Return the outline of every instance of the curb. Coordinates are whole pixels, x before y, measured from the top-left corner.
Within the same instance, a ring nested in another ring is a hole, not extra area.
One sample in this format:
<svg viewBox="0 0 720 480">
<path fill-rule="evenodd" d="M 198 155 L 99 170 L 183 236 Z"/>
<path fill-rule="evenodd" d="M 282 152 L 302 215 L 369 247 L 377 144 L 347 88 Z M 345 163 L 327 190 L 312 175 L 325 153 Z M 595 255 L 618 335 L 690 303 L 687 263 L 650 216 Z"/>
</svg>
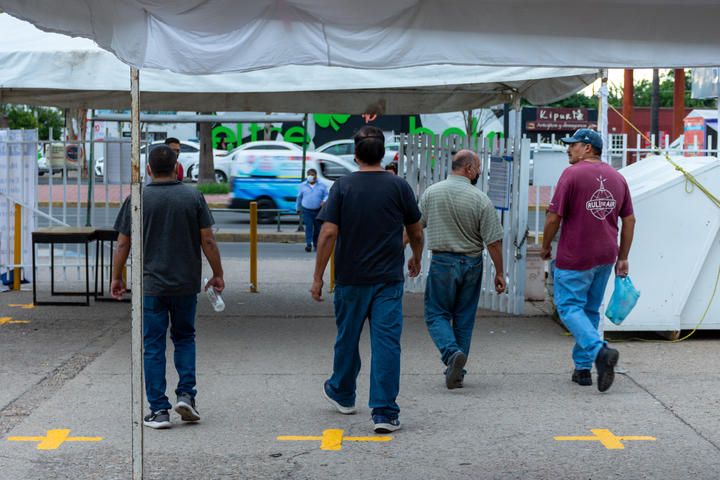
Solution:
<svg viewBox="0 0 720 480">
<path fill-rule="evenodd" d="M 305 238 L 304 234 L 283 234 L 261 233 L 257 233 L 257 239 L 258 243 L 305 243 Z M 250 237 L 249 233 L 215 233 L 215 238 L 217 242 L 229 242 L 246 243 L 250 241 Z"/>
<path fill-rule="evenodd" d="M 57 207 L 60 208 L 64 205 L 68 208 L 78 208 L 78 202 L 71 202 L 53 201 L 52 204 L 53 208 Z M 111 201 L 106 204 L 105 202 L 97 202 L 97 200 L 94 204 L 95 207 L 111 207 L 117 208 L 121 207 L 122 203 L 123 202 Z M 208 203 L 209 208 L 214 209 L 227 208 L 227 203 Z M 49 207 L 50 201 L 38 201 L 38 207 Z M 88 204 L 87 202 L 80 202 L 80 207 L 86 208 Z"/>
</svg>

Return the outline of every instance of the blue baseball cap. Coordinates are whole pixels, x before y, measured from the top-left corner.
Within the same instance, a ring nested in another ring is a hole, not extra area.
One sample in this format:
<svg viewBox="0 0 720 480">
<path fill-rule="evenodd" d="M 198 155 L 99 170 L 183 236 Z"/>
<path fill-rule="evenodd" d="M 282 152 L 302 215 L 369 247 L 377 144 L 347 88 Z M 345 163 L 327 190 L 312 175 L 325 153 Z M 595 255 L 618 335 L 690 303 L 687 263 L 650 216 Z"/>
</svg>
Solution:
<svg viewBox="0 0 720 480">
<path fill-rule="evenodd" d="M 572 136 L 563 138 L 561 140 L 563 143 L 568 144 L 580 142 L 585 143 L 597 148 L 602 149 L 603 147 L 603 143 L 602 138 L 599 133 L 594 130 L 583 128 L 577 130 Z"/>
</svg>

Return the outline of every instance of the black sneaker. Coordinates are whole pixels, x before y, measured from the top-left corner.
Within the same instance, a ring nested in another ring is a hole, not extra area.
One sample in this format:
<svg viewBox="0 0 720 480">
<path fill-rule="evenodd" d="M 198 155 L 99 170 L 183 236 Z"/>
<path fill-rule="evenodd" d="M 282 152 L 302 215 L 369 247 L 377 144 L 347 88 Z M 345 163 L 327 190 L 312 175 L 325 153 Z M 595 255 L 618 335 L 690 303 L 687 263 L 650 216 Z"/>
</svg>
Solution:
<svg viewBox="0 0 720 480">
<path fill-rule="evenodd" d="M 196 409 L 195 404 L 195 399 L 187 394 L 180 394 L 177 398 L 177 403 L 175 407 L 175 412 L 179 414 L 182 420 L 188 422 L 195 422 L 200 420 L 200 416 Z"/>
<path fill-rule="evenodd" d="M 463 367 L 466 365 L 467 357 L 462 351 L 456 351 L 450 358 L 448 362 L 448 367 L 445 373 L 446 379 L 446 385 L 448 389 L 462 388 L 463 384 Z"/>
<path fill-rule="evenodd" d="M 305 251 L 307 252 L 311 252 L 312 251 L 312 247 L 308 245 L 308 246 L 305 247 Z"/>
<path fill-rule="evenodd" d="M 585 369 L 581 370 L 575 369 L 572 375 L 572 381 L 579 384 L 583 386 L 588 386 L 592 385 L 592 381 L 591 372 L 589 369 Z"/>
<path fill-rule="evenodd" d="M 378 414 L 372 416 L 372 420 L 374 425 L 374 432 L 379 433 L 390 433 L 402 428 L 398 419 L 391 419 L 383 415 Z"/>
<path fill-rule="evenodd" d="M 618 361 L 619 357 L 619 352 L 616 350 L 603 345 L 597 356 L 595 361 L 597 373 L 597 384 L 599 392 L 603 392 L 609 389 L 614 380 L 614 368 Z"/>
<path fill-rule="evenodd" d="M 166 429 L 171 427 L 170 417 L 168 412 L 165 408 L 151 413 L 144 417 L 143 424 L 148 427 L 156 429 Z"/>
</svg>

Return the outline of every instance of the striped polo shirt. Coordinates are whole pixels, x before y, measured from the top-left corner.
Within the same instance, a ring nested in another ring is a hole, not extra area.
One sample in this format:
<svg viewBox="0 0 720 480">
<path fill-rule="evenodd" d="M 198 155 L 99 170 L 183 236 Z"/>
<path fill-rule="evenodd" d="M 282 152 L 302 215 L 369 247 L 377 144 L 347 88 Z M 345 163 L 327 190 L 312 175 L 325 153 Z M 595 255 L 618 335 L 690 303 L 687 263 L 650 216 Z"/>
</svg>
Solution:
<svg viewBox="0 0 720 480">
<path fill-rule="evenodd" d="M 463 176 L 451 174 L 448 178 L 429 187 L 421 197 L 420 208 L 422 213 L 421 224 L 427 229 L 426 234 L 429 249 L 433 251 L 453 252 L 473 256 L 479 255 L 483 249 L 483 244 L 488 245 L 503 239 L 503 229 L 498 216 L 488 196 L 470 183 L 469 179 Z"/>
</svg>

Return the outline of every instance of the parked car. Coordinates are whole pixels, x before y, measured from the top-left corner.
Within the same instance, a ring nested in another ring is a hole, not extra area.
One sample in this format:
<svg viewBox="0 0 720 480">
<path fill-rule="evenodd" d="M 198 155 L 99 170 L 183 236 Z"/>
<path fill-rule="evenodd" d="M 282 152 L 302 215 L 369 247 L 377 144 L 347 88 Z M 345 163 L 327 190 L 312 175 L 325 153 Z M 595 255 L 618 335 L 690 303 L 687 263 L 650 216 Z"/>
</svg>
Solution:
<svg viewBox="0 0 720 480">
<path fill-rule="evenodd" d="M 190 141 L 180 141 L 181 152 L 178 159 L 182 166 L 185 173 L 185 178 L 192 178 L 188 168 L 197 164 L 199 160 L 199 156 L 200 146 L 198 142 Z M 141 161 L 144 165 L 146 150 L 149 146 L 150 150 L 158 146 L 164 145 L 164 141 L 156 141 L 147 145 L 143 144 L 140 149 Z M 100 157 L 95 160 L 95 171 L 97 176 L 104 176 L 104 158 Z M 216 159 L 228 154 L 229 152 L 222 150 L 214 149 L 213 153 Z M 141 170 L 142 175 L 144 172 L 144 166 Z M 226 176 L 224 181 L 228 181 Z M 216 177 L 218 176 L 218 172 L 216 172 Z"/>
<path fill-rule="evenodd" d="M 248 208 L 251 201 L 258 201 L 258 209 L 277 209 L 294 211 L 302 170 L 302 151 L 287 149 L 262 150 L 247 149 L 233 153 L 231 164 L 231 197 L 228 208 Z M 313 168 L 318 172 L 318 180 L 330 188 L 335 180 L 358 169 L 357 165 L 332 155 L 308 151 L 306 159 L 306 170 Z M 275 217 L 274 213 L 259 214 L 262 222 L 272 221 Z"/>
<path fill-rule="evenodd" d="M 328 142 L 322 145 L 315 150 L 318 152 L 332 154 L 350 162 L 354 162 L 355 154 L 355 145 L 353 139 L 345 139 Z M 395 142 L 389 142 L 385 144 L 385 155 L 380 165 L 383 167 L 392 161 L 395 157 L 399 150 L 399 143 Z"/>
<path fill-rule="evenodd" d="M 302 152 L 302 147 L 296 144 L 290 142 L 276 141 L 257 141 L 245 143 L 223 154 L 225 155 L 216 155 L 214 159 L 214 169 L 217 183 L 222 183 L 227 182 L 231 174 L 231 166 L 233 157 L 239 152 L 246 151 L 269 151 L 267 150 L 297 151 Z M 186 176 L 197 182 L 199 171 L 196 163 L 189 166 Z"/>
</svg>

